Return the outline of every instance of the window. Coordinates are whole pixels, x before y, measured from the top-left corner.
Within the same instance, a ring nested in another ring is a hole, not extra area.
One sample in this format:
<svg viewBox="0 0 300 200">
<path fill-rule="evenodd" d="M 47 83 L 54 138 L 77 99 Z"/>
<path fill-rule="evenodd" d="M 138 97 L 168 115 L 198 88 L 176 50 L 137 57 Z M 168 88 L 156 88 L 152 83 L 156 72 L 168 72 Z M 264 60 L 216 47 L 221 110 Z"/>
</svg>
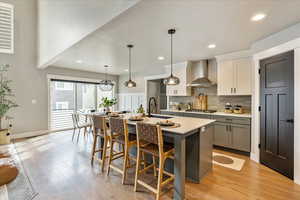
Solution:
<svg viewBox="0 0 300 200">
<path fill-rule="evenodd" d="M 58 90 L 73 90 L 74 84 L 75 83 L 71 83 L 59 81 L 57 82 L 55 82 L 55 89 Z"/>
<path fill-rule="evenodd" d="M 62 110 L 69 109 L 69 103 L 67 102 L 56 102 L 56 110 Z"/>
<path fill-rule="evenodd" d="M 113 91 L 105 92 L 101 91 L 99 87 L 95 84 L 91 83 L 82 83 L 58 81 L 52 80 L 50 83 L 50 98 L 51 106 L 50 120 L 49 124 L 51 130 L 56 130 L 69 128 L 73 128 L 72 113 L 77 111 L 96 110 L 100 110 L 99 105 L 103 97 L 113 98 Z"/>
</svg>

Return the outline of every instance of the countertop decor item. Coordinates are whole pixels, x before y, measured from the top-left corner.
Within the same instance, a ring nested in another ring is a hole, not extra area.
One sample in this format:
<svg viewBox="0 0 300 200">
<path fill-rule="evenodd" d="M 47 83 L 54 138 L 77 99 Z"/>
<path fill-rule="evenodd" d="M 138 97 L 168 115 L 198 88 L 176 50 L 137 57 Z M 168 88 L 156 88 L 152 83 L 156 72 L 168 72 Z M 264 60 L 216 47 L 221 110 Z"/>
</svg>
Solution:
<svg viewBox="0 0 300 200">
<path fill-rule="evenodd" d="M 226 103 L 225 106 L 224 112 L 227 113 L 232 113 L 233 112 L 232 109 L 233 109 L 231 104 L 230 103 Z"/>
<path fill-rule="evenodd" d="M 132 46 L 134 45 L 131 44 L 127 45 L 127 46 L 129 50 L 129 80 L 124 83 L 125 87 L 131 88 L 136 87 L 136 83 L 132 80 L 131 73 L 132 73 L 131 70 L 131 49 L 134 47 Z"/>
<path fill-rule="evenodd" d="M 114 84 L 111 80 L 108 80 L 107 75 L 107 68 L 110 66 L 106 65 L 104 66 L 105 70 L 105 80 L 100 81 L 99 86 L 102 91 L 112 91 Z"/>
<path fill-rule="evenodd" d="M 235 105 L 233 109 L 233 112 L 236 114 L 243 114 L 244 112 L 244 111 L 241 105 Z"/>
<path fill-rule="evenodd" d="M 175 34 L 176 30 L 174 29 L 170 29 L 168 30 L 168 34 L 170 34 L 171 38 L 171 73 L 169 77 L 164 80 L 164 84 L 169 85 L 178 85 L 180 83 L 180 79 L 177 77 L 173 75 L 173 34 Z"/>
<path fill-rule="evenodd" d="M 101 100 L 101 102 L 100 107 L 104 107 L 105 108 L 105 112 L 108 112 L 106 113 L 110 112 L 110 108 L 114 105 L 117 104 L 117 99 L 115 98 L 110 99 L 107 97 L 103 97 Z"/>
</svg>

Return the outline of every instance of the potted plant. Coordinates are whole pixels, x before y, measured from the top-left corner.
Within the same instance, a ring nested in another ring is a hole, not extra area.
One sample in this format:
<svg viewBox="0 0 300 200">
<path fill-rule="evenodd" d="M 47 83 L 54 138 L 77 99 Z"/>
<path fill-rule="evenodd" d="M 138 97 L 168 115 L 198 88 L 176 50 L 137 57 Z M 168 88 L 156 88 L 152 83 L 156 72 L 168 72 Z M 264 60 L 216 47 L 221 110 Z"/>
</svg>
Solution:
<svg viewBox="0 0 300 200">
<path fill-rule="evenodd" d="M 8 80 L 6 76 L 5 76 L 10 66 L 6 64 L 7 65 L 0 65 L 0 144 L 3 144 L 10 143 L 8 128 L 10 127 L 2 127 L 2 122 L 5 116 L 6 117 L 7 117 L 6 114 L 10 109 L 18 106 L 15 102 L 10 99 L 14 96 L 14 95 L 9 85 L 11 82 L 11 80 Z"/>
<path fill-rule="evenodd" d="M 104 107 L 105 108 L 105 112 L 109 112 L 112 110 L 110 110 L 113 105 L 117 104 L 117 99 L 115 98 L 110 99 L 107 97 L 103 97 L 101 100 L 101 102 L 100 107 Z"/>
</svg>

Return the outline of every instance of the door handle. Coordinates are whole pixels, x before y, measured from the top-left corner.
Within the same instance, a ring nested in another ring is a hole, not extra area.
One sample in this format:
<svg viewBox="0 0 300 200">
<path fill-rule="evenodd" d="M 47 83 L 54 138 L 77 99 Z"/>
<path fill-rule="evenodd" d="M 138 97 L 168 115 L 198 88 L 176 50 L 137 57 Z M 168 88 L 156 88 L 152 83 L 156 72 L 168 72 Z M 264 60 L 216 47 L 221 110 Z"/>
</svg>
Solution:
<svg viewBox="0 0 300 200">
<path fill-rule="evenodd" d="M 287 119 L 286 122 L 289 123 L 294 123 L 294 119 Z"/>
</svg>

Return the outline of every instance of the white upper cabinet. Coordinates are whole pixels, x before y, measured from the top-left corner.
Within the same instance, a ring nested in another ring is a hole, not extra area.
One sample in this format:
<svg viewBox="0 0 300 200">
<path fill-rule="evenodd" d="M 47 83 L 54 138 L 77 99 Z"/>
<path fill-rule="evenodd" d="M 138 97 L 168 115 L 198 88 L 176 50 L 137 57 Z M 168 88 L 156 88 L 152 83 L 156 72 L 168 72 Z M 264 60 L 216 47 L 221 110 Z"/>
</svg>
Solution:
<svg viewBox="0 0 300 200">
<path fill-rule="evenodd" d="M 184 62 L 182 63 L 173 64 L 173 74 L 180 79 L 180 83 L 178 85 L 172 86 L 167 85 L 166 88 L 166 95 L 169 96 L 191 96 L 191 88 L 186 86 L 190 78 L 190 67 L 188 66 L 188 62 Z M 169 66 L 167 71 L 170 72 L 170 68 Z"/>
<path fill-rule="evenodd" d="M 251 58 L 240 58 L 242 59 L 224 60 L 218 61 L 218 95 L 251 95 L 251 86 L 252 62 Z"/>
</svg>

